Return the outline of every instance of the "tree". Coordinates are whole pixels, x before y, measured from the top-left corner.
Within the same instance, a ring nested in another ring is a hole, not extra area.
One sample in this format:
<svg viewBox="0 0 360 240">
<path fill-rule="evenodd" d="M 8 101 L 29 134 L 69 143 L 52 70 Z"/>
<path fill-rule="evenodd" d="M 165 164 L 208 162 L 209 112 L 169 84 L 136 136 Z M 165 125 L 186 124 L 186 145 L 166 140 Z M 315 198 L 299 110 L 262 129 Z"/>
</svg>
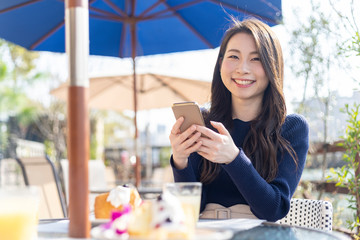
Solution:
<svg viewBox="0 0 360 240">
<path fill-rule="evenodd" d="M 333 1 L 329 0 L 331 6 L 333 10 L 336 14 L 341 20 L 342 27 L 348 34 L 345 41 L 341 42 L 339 45 L 340 53 L 346 54 L 347 57 L 350 57 L 351 55 L 360 56 L 360 33 L 358 24 L 359 18 L 359 13 L 355 11 L 359 9 L 359 3 L 357 2 L 358 5 L 356 7 L 354 0 L 349 0 L 349 4 L 346 5 L 350 8 L 349 12 L 351 13 L 350 16 L 346 15 L 342 11 L 338 10 L 338 6 Z M 353 79 L 357 82 L 360 83 L 360 79 Z"/>
<path fill-rule="evenodd" d="M 47 156 L 54 157 L 54 159 L 58 164 L 62 158 L 67 158 L 66 144 L 67 128 L 66 124 L 65 103 L 54 101 L 49 107 L 40 109 L 39 110 L 37 115 L 34 119 L 33 124 L 35 125 L 39 135 L 43 138 L 46 146 Z"/>
<path fill-rule="evenodd" d="M 329 180 L 337 182 L 337 186 L 345 187 L 349 189 L 350 194 L 348 199 L 349 205 L 348 207 L 354 211 L 353 219 L 346 220 L 347 225 L 350 230 L 356 230 L 356 234 L 355 238 L 358 239 L 360 238 L 360 172 L 359 164 L 360 154 L 360 104 L 354 104 L 353 108 L 349 108 L 349 105 L 346 105 L 344 111 L 348 115 L 347 126 L 345 134 L 343 137 L 344 142 L 340 145 L 346 149 L 346 151 L 343 158 L 346 163 L 343 167 L 337 170 L 331 169 L 332 176 L 328 176 Z"/>
<path fill-rule="evenodd" d="M 320 8 L 320 4 L 311 0 L 311 11 L 307 18 L 298 16 L 299 24 L 292 32 L 289 44 L 290 46 L 291 62 L 290 67 L 297 79 L 303 81 L 303 85 L 302 98 L 297 109 L 297 112 L 306 116 L 312 111 L 312 105 L 306 105 L 307 98 L 316 99 L 322 110 L 319 115 L 323 122 L 322 137 L 323 146 L 326 146 L 329 141 L 328 136 L 328 128 L 329 110 L 332 106 L 335 99 L 334 90 L 331 84 L 332 68 L 341 66 L 345 68 L 342 54 L 339 56 L 336 45 L 339 40 L 337 32 L 335 30 L 332 13 L 326 13 Z M 327 168 L 327 152 L 324 148 L 322 167 L 322 176 L 325 180 L 325 171 Z M 296 11 L 294 14 L 299 15 Z"/>
<path fill-rule="evenodd" d="M 348 114 L 348 122 L 345 134 L 343 138 L 344 140 L 343 146 L 346 150 L 344 156 L 344 160 L 348 163 L 344 167 L 338 170 L 333 170 L 332 173 L 335 174 L 335 180 L 338 182 L 337 185 L 347 187 L 352 195 L 348 198 L 349 207 L 355 211 L 353 219 L 347 221 L 348 227 L 351 230 L 356 230 L 355 239 L 360 239 L 360 159 L 360 121 L 359 117 L 360 111 L 360 104 L 353 103 L 355 104 L 351 110 L 347 104 L 344 111 Z M 355 56 L 358 62 L 360 54 L 360 32 L 357 23 L 359 19 L 359 6 L 354 6 L 358 3 L 351 0 L 349 5 L 350 11 L 350 16 L 344 14 L 335 6 L 334 2 L 329 1 L 333 8 L 333 10 L 340 18 L 344 28 L 349 33 L 348 38 L 339 47 L 341 53 L 345 53 L 348 57 Z M 353 79 L 359 84 L 360 80 L 358 77 Z M 330 175 L 329 180 L 334 180 Z"/>
<path fill-rule="evenodd" d="M 38 58 L 38 53 L 34 52 L 29 52 L 23 48 L 0 39 L 0 93 L 1 135 L 1 145 L 0 152 L 4 153 L 8 143 L 12 143 L 16 142 L 12 138 L 16 138 L 13 127 L 15 123 L 20 124 L 22 130 L 33 118 L 36 110 L 36 104 L 31 101 L 26 95 L 23 88 L 30 87 L 32 83 L 41 78 L 42 75 L 37 73 L 34 71 L 35 67 L 34 61 Z M 8 127 L 6 124 L 6 120 L 10 116 L 16 116 L 17 119 L 12 119 Z M 13 158 L 14 152 L 8 152 Z M 12 151 L 15 151 L 15 146 L 11 146 Z"/>
</svg>

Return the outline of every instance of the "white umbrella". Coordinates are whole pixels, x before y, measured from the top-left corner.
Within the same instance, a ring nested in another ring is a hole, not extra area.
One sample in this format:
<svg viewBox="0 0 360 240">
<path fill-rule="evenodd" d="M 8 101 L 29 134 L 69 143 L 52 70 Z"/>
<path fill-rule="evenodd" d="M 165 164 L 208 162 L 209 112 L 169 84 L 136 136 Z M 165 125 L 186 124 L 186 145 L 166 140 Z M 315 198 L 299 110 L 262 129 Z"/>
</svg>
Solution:
<svg viewBox="0 0 360 240">
<path fill-rule="evenodd" d="M 138 150 L 137 140 L 138 132 L 136 114 L 136 110 L 144 110 L 158 108 L 166 108 L 171 107 L 174 102 L 189 101 L 195 101 L 202 104 L 209 100 L 211 84 L 210 82 L 175 77 L 148 73 L 146 74 L 137 74 L 136 88 L 134 86 L 133 75 L 111 76 L 91 78 L 88 94 L 88 105 L 90 108 L 122 111 L 123 110 L 132 110 L 135 112 L 134 117 L 134 125 L 135 129 L 134 140 L 134 150 L 138 159 Z M 51 94 L 63 100 L 68 100 L 68 83 L 64 83 L 57 88 L 51 91 Z M 141 164 L 137 158 L 135 171 L 136 183 L 140 183 Z M 136 89 L 136 95 L 135 96 L 137 103 L 135 108 L 134 101 L 134 89 Z"/>
<path fill-rule="evenodd" d="M 157 108 L 169 108 L 174 102 L 189 101 L 195 101 L 202 105 L 209 100 L 211 83 L 209 82 L 155 74 L 148 73 L 146 74 L 137 74 L 137 83 L 136 90 L 138 105 L 137 110 L 145 110 Z M 125 110 L 134 110 L 133 93 L 133 75 L 122 75 L 118 76 L 110 76 L 90 78 L 89 95 L 89 107 L 97 109 L 114 110 L 120 111 Z M 57 88 L 52 90 L 51 94 L 62 100 L 67 100 L 68 83 L 64 83 Z"/>
</svg>

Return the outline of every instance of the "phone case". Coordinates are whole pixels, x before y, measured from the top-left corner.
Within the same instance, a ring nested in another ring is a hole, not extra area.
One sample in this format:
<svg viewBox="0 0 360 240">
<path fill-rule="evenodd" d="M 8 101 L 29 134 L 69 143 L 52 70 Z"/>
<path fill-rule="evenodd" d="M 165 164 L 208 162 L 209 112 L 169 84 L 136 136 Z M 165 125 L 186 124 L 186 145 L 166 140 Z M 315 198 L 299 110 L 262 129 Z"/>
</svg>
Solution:
<svg viewBox="0 0 360 240">
<path fill-rule="evenodd" d="M 184 117 L 184 121 L 180 128 L 181 132 L 185 131 L 188 128 L 193 124 L 205 126 L 202 114 L 199 107 L 196 102 L 182 102 L 180 103 L 174 103 L 172 107 L 172 109 L 174 113 L 175 118 L 177 119 L 182 116 Z"/>
</svg>

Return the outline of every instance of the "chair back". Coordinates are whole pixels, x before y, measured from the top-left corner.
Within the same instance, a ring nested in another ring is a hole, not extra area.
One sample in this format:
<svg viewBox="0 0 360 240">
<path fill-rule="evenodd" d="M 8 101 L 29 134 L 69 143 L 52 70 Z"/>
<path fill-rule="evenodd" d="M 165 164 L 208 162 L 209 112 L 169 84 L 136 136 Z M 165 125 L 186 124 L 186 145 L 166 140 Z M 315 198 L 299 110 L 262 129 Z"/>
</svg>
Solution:
<svg viewBox="0 0 360 240">
<path fill-rule="evenodd" d="M 42 156 L 38 157 L 22 157 L 16 159 L 21 168 L 23 174 L 25 185 L 32 185 L 40 187 L 40 198 L 39 219 L 43 219 L 66 218 L 67 214 L 66 206 L 62 191 L 60 186 L 60 182 L 57 173 L 53 164 L 47 156 Z"/>
<path fill-rule="evenodd" d="M 288 214 L 283 218 L 277 221 L 278 223 L 303 227 L 327 231 L 332 231 L 332 222 L 333 210 L 331 202 L 321 200 L 301 199 L 292 198 L 290 204 L 290 209 Z"/>
<path fill-rule="evenodd" d="M 104 163 L 102 159 L 98 159 L 96 160 L 90 160 L 88 161 L 89 165 L 88 165 L 89 187 L 89 191 L 100 191 L 98 190 L 108 191 L 108 185 L 106 179 L 106 168 Z M 64 184 L 66 199 L 67 199 L 67 203 L 69 203 L 69 163 L 68 159 L 61 159 L 60 163 L 62 170 Z"/>
<path fill-rule="evenodd" d="M 23 170 L 16 159 L 10 158 L 6 158 L 4 159 L 0 159 L 0 187 L 11 186 L 25 186 L 25 183 L 23 175 Z"/>
</svg>

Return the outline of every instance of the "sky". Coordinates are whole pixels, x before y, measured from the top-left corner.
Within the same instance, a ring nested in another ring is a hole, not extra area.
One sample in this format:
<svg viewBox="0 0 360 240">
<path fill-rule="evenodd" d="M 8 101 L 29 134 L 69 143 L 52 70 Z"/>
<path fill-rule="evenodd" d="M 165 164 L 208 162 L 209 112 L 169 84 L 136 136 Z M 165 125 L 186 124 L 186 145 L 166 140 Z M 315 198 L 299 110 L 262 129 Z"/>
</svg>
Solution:
<svg viewBox="0 0 360 240">
<path fill-rule="evenodd" d="M 211 81 L 213 70 L 218 52 L 218 48 L 214 49 L 177 53 L 140 57 L 136 58 L 137 73 L 144 73 L 149 72 L 180 77 L 206 81 Z M 285 73 L 284 92 L 289 113 L 294 111 L 291 102 L 301 98 L 299 89 L 303 87 L 300 81 L 295 78 L 287 66 L 287 56 L 289 36 L 287 29 L 291 29 L 292 26 L 297 25 L 299 20 L 293 13 L 293 9 L 297 9 L 298 14 L 305 17 L 310 10 L 310 0 L 297 1 L 283 0 L 282 5 L 284 20 L 285 25 L 279 25 L 272 28 L 280 40 L 284 52 L 285 64 Z M 58 86 L 60 82 L 65 82 L 68 76 L 67 67 L 67 59 L 65 54 L 58 54 L 42 52 L 38 63 L 39 69 L 51 72 L 59 78 L 55 81 L 50 81 L 46 84 L 39 87 L 38 91 L 43 92 L 43 94 L 35 94 L 38 100 L 44 102 L 51 101 L 48 94 L 49 90 Z M 123 59 L 108 57 L 103 57 L 91 56 L 89 60 L 89 77 L 132 74 L 132 63 L 131 59 Z M 150 119 L 150 122 L 163 123 L 170 126 L 175 120 L 170 109 L 164 110 L 156 110 L 139 112 L 139 128 L 143 129 L 149 121 L 141 121 L 141 119 Z M 340 95 L 344 96 L 348 96 L 352 94 L 352 89 L 358 87 L 358 84 L 353 84 L 341 69 L 334 69 L 331 74 L 337 85 L 334 89 L 338 90 Z M 354 73 L 360 73 L 358 66 L 353 66 L 358 68 Z M 341 78 L 341 84 L 338 83 Z M 341 2 L 349 2 L 347 0 Z M 348 7 L 345 4 L 344 8 Z M 174 121 L 169 121 L 170 118 Z"/>
</svg>

